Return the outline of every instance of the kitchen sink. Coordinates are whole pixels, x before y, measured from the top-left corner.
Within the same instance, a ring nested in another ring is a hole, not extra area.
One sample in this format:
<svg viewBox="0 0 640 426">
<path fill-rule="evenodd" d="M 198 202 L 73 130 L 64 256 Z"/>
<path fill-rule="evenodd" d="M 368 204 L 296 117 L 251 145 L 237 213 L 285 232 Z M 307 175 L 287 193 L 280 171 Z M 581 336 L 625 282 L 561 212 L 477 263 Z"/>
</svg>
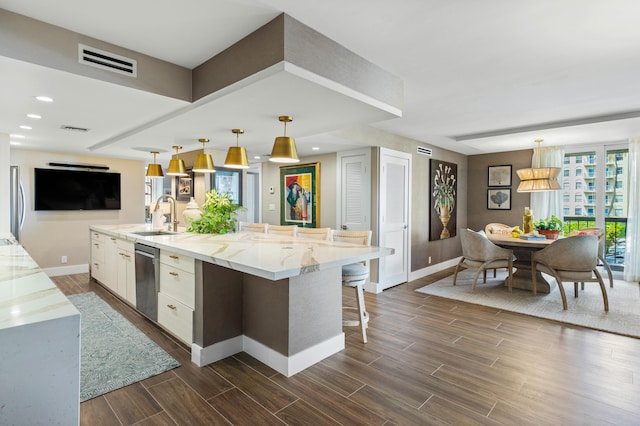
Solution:
<svg viewBox="0 0 640 426">
<path fill-rule="evenodd" d="M 174 234 L 174 233 L 166 231 L 139 231 L 135 232 L 132 232 L 132 234 L 143 236 L 151 236 L 166 235 L 170 235 Z"/>
</svg>

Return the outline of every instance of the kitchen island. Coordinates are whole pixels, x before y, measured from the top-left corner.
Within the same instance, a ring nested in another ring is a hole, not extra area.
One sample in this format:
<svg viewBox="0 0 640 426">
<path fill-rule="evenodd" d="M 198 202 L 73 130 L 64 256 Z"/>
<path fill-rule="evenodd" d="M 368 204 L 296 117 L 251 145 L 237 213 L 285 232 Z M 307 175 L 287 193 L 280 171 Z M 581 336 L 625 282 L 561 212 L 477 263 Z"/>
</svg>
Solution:
<svg viewBox="0 0 640 426">
<path fill-rule="evenodd" d="M 79 424 L 80 396 L 80 313 L 39 267 L 10 233 L 0 234 L 0 424 L 63 424 L 68 425 Z"/>
<path fill-rule="evenodd" d="M 138 235 L 149 228 L 139 225 L 94 225 L 89 228 L 99 246 L 100 236 L 149 245 L 160 249 L 160 286 L 157 322 L 191 346 L 192 362 L 202 366 L 242 351 L 247 353 L 286 376 L 290 376 L 343 349 L 341 267 L 346 264 L 369 260 L 392 254 L 392 249 L 256 233 L 236 233 L 220 235 L 183 233 L 156 235 Z"/>
</svg>

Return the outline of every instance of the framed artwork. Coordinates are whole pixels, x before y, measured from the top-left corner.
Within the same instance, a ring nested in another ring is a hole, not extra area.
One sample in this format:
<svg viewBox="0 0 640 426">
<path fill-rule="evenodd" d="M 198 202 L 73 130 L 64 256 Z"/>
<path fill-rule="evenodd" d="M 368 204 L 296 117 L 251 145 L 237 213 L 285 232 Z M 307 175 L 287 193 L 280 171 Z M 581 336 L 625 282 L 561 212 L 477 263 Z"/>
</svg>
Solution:
<svg viewBox="0 0 640 426">
<path fill-rule="evenodd" d="M 194 175 L 191 170 L 187 170 L 188 176 L 184 177 L 179 176 L 175 178 L 175 188 L 176 200 L 185 201 L 183 200 L 189 201 L 194 195 L 194 180 L 193 182 Z"/>
<path fill-rule="evenodd" d="M 511 187 L 511 181 L 512 165 L 501 165 L 499 166 L 488 166 L 488 187 Z"/>
<path fill-rule="evenodd" d="M 228 193 L 234 204 L 242 205 L 242 172 L 241 170 L 225 168 L 216 166 L 216 170 L 215 173 L 211 174 L 211 188 L 215 188 L 217 193 Z"/>
<path fill-rule="evenodd" d="M 429 241 L 451 238 L 456 236 L 457 223 L 456 219 L 457 187 L 457 165 L 455 164 L 434 159 L 430 159 L 430 181 L 429 185 L 430 193 L 430 218 Z"/>
<path fill-rule="evenodd" d="M 320 213 L 320 187 L 319 183 L 320 175 L 320 163 L 312 163 L 300 165 L 280 167 L 281 220 L 281 225 L 296 225 L 302 227 L 309 227 L 314 228 L 318 226 L 320 222 L 319 211 Z"/>
<path fill-rule="evenodd" d="M 511 188 L 502 188 L 500 189 L 488 189 L 488 195 L 487 208 L 490 210 L 511 210 Z"/>
</svg>

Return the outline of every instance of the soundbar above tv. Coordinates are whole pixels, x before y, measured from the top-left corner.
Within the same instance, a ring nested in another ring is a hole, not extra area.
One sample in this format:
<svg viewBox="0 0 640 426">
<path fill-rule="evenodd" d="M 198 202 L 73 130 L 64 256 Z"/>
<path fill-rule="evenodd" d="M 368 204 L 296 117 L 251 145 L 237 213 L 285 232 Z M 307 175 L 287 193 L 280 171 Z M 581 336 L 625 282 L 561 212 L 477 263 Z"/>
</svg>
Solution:
<svg viewBox="0 0 640 426">
<path fill-rule="evenodd" d="M 120 173 L 58 169 L 34 168 L 34 208 L 41 211 L 54 210 L 121 210 L 121 177 Z"/>
</svg>

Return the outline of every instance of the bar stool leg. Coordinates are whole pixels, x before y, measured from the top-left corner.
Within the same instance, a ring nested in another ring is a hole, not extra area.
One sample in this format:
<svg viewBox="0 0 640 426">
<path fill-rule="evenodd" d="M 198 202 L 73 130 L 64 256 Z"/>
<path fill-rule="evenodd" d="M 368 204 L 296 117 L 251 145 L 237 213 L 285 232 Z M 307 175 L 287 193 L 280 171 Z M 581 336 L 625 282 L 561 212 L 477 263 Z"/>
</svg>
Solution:
<svg viewBox="0 0 640 426">
<path fill-rule="evenodd" d="M 363 343 L 367 343 L 366 329 L 368 326 L 368 315 L 365 309 L 364 295 L 363 290 L 362 283 L 355 286 L 358 308 L 359 315 L 360 321 L 360 325 L 363 341 Z"/>
</svg>

